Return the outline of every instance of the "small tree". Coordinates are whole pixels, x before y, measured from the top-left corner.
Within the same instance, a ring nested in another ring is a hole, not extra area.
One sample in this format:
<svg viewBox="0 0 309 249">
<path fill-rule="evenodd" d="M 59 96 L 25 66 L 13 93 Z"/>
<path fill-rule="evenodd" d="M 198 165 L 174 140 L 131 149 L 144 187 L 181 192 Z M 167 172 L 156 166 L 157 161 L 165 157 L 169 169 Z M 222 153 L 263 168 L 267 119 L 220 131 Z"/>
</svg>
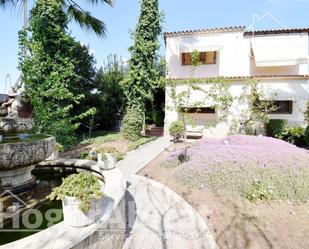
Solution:
<svg viewBox="0 0 309 249">
<path fill-rule="evenodd" d="M 93 95 L 94 101 L 93 105 L 97 108 L 97 114 L 95 117 L 96 121 L 102 129 L 109 129 L 113 127 L 116 123 L 122 119 L 124 112 L 126 100 L 123 87 L 121 83 L 125 77 L 125 73 L 123 65 L 120 58 L 115 55 L 109 55 L 104 63 L 104 66 L 99 69 L 96 75 L 95 80 L 95 86 L 97 87 L 97 91 Z"/>
<path fill-rule="evenodd" d="M 256 80 L 250 80 L 246 82 L 244 88 L 243 86 L 243 91 L 238 100 L 239 103 L 247 103 L 243 107 L 243 109 L 239 108 L 240 115 L 234 119 L 234 123 L 232 128 L 234 132 L 241 133 L 254 134 L 256 133 L 255 126 L 259 123 L 264 131 L 265 130 L 265 126 L 269 121 L 271 113 L 278 109 L 274 104 L 274 101 L 272 100 L 272 96 L 267 96 L 263 88 L 259 86 L 259 82 Z"/>
<path fill-rule="evenodd" d="M 123 83 L 125 90 L 125 94 L 127 98 L 127 109 L 125 118 L 123 120 L 123 131 L 126 138 L 130 139 L 135 138 L 140 136 L 144 126 L 135 126 L 134 123 L 138 114 L 138 120 L 139 118 L 144 125 L 145 119 L 145 101 L 153 98 L 153 90 L 156 86 L 159 78 L 159 73 L 156 65 L 158 58 L 159 43 L 158 38 L 161 32 L 160 17 L 158 0 L 142 0 L 141 5 L 141 12 L 136 30 L 134 34 L 134 46 L 129 49 L 131 53 L 131 58 L 129 62 L 129 71 Z M 135 108 L 136 113 L 133 120 L 131 118 Z M 138 129 L 131 129 L 132 126 Z M 131 135 L 127 136 L 129 134 L 133 134 Z"/>
</svg>

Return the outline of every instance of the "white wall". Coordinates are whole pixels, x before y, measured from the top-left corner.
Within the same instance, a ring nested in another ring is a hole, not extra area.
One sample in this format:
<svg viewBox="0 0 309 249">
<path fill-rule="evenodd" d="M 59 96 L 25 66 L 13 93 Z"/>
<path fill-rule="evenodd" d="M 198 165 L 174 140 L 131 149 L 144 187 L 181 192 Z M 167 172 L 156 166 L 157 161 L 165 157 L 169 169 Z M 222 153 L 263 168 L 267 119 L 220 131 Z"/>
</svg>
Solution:
<svg viewBox="0 0 309 249">
<path fill-rule="evenodd" d="M 168 67 L 170 77 L 175 78 L 181 78 L 196 77 L 200 78 L 207 77 L 230 76 L 268 75 L 285 75 L 308 74 L 308 64 L 304 64 L 288 66 L 262 67 L 256 67 L 254 59 L 251 54 L 251 40 L 268 40 L 272 41 L 278 39 L 285 39 L 296 46 L 298 53 L 302 53 L 302 57 L 308 57 L 309 43 L 308 33 L 267 35 L 251 37 L 244 37 L 242 31 L 230 31 L 228 32 L 212 32 L 201 34 L 195 34 L 167 36 L 166 41 L 166 60 Z M 218 50 L 216 65 L 203 65 L 196 67 L 192 76 L 192 66 L 181 66 L 181 53 L 195 51 L 193 50 L 203 51 Z"/>
<path fill-rule="evenodd" d="M 204 77 L 233 76 L 248 76 L 250 71 L 250 64 L 248 64 L 250 48 L 250 44 L 248 40 L 243 38 L 243 33 L 239 31 L 235 32 L 217 32 L 194 35 L 188 35 L 168 37 L 166 39 L 166 60 L 169 71 L 169 76 L 173 78 Z M 191 74 L 192 70 L 192 66 L 181 66 L 181 52 L 191 52 L 195 50 L 201 51 L 218 50 L 217 61 L 216 65 L 203 65 L 196 67 L 193 75 Z"/>
<path fill-rule="evenodd" d="M 271 118 L 287 119 L 291 125 L 298 125 L 305 126 L 304 113 L 306 109 L 306 105 L 309 98 L 309 87 L 308 80 L 301 80 L 297 79 L 293 80 L 289 79 L 272 79 L 268 80 L 261 80 L 259 84 L 268 97 L 277 100 L 293 100 L 293 113 L 291 114 L 271 115 Z M 228 135 L 233 118 L 239 118 L 241 111 L 247 108 L 247 103 L 234 101 L 230 109 L 229 107 L 227 120 L 218 122 L 214 126 L 213 124 L 214 114 L 206 115 L 199 115 L 199 124 L 201 123 L 201 119 L 205 119 L 205 132 L 206 136 L 222 137 Z M 168 135 L 168 129 L 171 123 L 178 119 L 178 115 L 174 109 L 172 108 L 173 104 L 170 94 L 170 87 L 166 86 L 166 105 L 165 128 L 165 134 Z M 244 81 L 231 81 L 230 84 L 229 90 L 232 96 L 236 99 L 243 93 Z M 193 103 L 197 101 L 200 101 L 204 103 L 206 107 L 213 105 L 205 99 L 205 95 L 199 91 L 191 93 L 191 98 L 189 102 Z M 178 93 L 187 89 L 186 85 L 181 85 L 176 88 Z M 197 84 L 206 90 L 210 87 L 210 84 Z"/>
</svg>

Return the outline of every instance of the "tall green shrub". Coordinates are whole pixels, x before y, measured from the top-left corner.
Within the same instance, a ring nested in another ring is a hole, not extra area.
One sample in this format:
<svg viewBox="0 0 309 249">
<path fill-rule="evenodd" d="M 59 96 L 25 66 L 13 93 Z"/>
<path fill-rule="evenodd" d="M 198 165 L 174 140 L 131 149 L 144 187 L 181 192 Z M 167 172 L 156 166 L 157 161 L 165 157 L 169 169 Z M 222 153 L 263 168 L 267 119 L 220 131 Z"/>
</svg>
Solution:
<svg viewBox="0 0 309 249">
<path fill-rule="evenodd" d="M 131 106 L 131 108 L 127 109 L 127 112 L 123 120 L 123 130 L 122 130 L 124 137 L 128 139 L 133 141 L 138 140 L 138 139 L 140 136 L 140 132 L 137 133 L 136 131 L 141 131 L 143 127 L 144 123 L 144 120 L 140 118 L 143 116 L 144 109 L 138 109 L 140 108 L 139 104 L 138 106 Z"/>
<path fill-rule="evenodd" d="M 267 136 L 274 137 L 279 137 L 287 127 L 287 123 L 288 124 L 287 120 L 281 119 L 270 119 L 266 126 L 266 132 Z"/>
<path fill-rule="evenodd" d="M 309 146 L 309 127 L 308 125 L 305 131 L 305 137 L 304 137 L 306 145 Z"/>
<path fill-rule="evenodd" d="M 143 126 L 138 125 L 136 130 L 128 130 L 133 122 L 130 118 L 134 108 L 136 108 L 135 119 L 139 114 L 138 118 L 144 125 L 145 115 L 145 102 L 153 97 L 153 90 L 158 83 L 159 75 L 156 64 L 158 59 L 158 54 L 159 46 L 158 37 L 161 32 L 160 17 L 158 0 L 142 0 L 141 5 L 141 11 L 137 27 L 134 34 L 134 45 L 129 50 L 131 53 L 131 58 L 129 62 L 129 71 L 123 83 L 128 103 L 127 104 L 127 110 L 126 115 L 123 121 L 123 130 L 124 134 L 127 138 L 131 137 L 130 133 L 133 133 L 132 137 L 140 136 Z"/>
<path fill-rule="evenodd" d="M 84 96 L 81 94 L 74 94 L 71 89 L 74 84 L 81 79 L 75 72 L 75 66 L 76 62 L 73 54 L 75 46 L 75 41 L 66 33 L 67 27 L 68 19 L 62 8 L 61 1 L 53 0 L 48 1 L 42 0 L 38 0 L 32 12 L 32 16 L 27 33 L 25 31 L 20 33 L 20 39 L 21 49 L 26 45 L 29 50 L 29 54 L 26 58 L 20 57 L 20 68 L 23 74 L 23 81 L 25 85 L 26 94 L 35 110 L 35 131 L 41 133 L 46 133 L 54 135 L 59 142 L 66 146 L 72 145 L 74 138 L 74 131 L 78 126 L 77 119 L 85 114 L 71 117 L 70 112 L 75 104 Z"/>
</svg>

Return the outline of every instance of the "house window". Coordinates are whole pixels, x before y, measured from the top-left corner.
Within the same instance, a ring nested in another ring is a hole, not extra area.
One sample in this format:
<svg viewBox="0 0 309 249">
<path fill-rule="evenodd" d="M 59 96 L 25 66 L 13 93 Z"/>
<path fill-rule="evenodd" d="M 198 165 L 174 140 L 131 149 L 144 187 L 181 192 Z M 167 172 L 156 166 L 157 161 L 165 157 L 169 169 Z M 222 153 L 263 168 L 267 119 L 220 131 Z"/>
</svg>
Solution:
<svg viewBox="0 0 309 249">
<path fill-rule="evenodd" d="M 217 54 L 217 52 L 215 51 L 212 51 L 208 52 L 199 52 L 199 62 L 202 64 L 216 64 Z M 182 53 L 182 65 L 192 65 L 192 53 Z"/>
<path fill-rule="evenodd" d="M 215 107 L 191 107 L 189 108 L 182 108 L 182 112 L 188 113 L 188 114 L 192 113 L 205 114 L 213 114 L 217 113 L 215 111 Z"/>
<path fill-rule="evenodd" d="M 274 101 L 274 104 L 277 108 L 278 109 L 270 114 L 292 114 L 293 110 L 293 101 Z"/>
</svg>

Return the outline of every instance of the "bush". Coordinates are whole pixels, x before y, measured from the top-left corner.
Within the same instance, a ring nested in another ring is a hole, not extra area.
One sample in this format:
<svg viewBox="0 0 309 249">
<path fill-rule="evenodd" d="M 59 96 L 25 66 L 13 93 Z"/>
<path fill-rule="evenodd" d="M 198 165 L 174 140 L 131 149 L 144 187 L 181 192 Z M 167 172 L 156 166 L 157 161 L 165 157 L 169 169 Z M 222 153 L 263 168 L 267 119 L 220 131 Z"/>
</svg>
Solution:
<svg viewBox="0 0 309 249">
<path fill-rule="evenodd" d="M 184 124 L 180 121 L 175 121 L 170 125 L 169 129 L 170 135 L 174 137 L 175 140 L 177 140 L 182 136 L 183 136 L 185 132 L 185 128 Z"/>
<path fill-rule="evenodd" d="M 305 129 L 302 127 L 286 127 L 286 129 L 280 134 L 279 134 L 278 138 L 283 139 L 283 140 L 296 145 L 299 146 L 304 146 L 305 144 Z"/>
<path fill-rule="evenodd" d="M 305 143 L 308 147 L 309 145 L 309 126 L 306 127 L 308 128 L 306 128 L 304 137 Z"/>
<path fill-rule="evenodd" d="M 287 125 L 287 120 L 281 119 L 271 119 L 266 125 L 266 132 L 267 136 L 274 137 L 279 137 L 280 134 L 286 129 Z"/>
<path fill-rule="evenodd" d="M 64 179 L 61 186 L 54 188 L 51 194 L 47 197 L 51 200 L 57 199 L 58 200 L 64 200 L 67 196 L 76 198 L 81 201 L 80 207 L 79 208 L 83 211 L 88 211 L 90 207 L 90 200 L 92 196 L 98 199 L 104 195 L 101 191 L 102 186 L 100 183 L 99 179 L 90 173 L 86 172 L 83 172 L 78 174 L 73 174 Z"/>
<path fill-rule="evenodd" d="M 133 141 L 138 140 L 141 136 L 141 132 L 143 128 L 144 122 L 143 118 L 144 114 L 142 110 L 137 106 L 132 106 L 132 107 L 128 109 L 126 114 L 123 120 L 123 125 L 122 129 L 123 135 L 126 139 Z"/>
<path fill-rule="evenodd" d="M 163 127 L 164 125 L 164 112 L 160 110 L 154 110 L 152 113 L 152 117 L 153 121 L 157 128 L 158 127 Z"/>
</svg>

